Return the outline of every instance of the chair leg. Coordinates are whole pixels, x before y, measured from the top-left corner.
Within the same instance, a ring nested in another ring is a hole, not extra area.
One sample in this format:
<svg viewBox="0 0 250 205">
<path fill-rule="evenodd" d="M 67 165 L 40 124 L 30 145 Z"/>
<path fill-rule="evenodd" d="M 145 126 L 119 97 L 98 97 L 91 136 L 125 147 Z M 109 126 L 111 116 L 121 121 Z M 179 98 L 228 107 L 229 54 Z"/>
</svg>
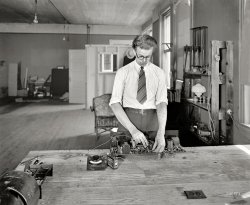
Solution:
<svg viewBox="0 0 250 205">
<path fill-rule="evenodd" d="M 112 131 L 108 128 L 104 129 L 105 128 L 98 128 L 100 129 L 96 128 L 96 132 L 97 140 L 99 140 L 101 136 L 102 133 L 108 132 Z"/>
<path fill-rule="evenodd" d="M 102 130 L 102 128 L 96 128 L 96 130 L 97 142 L 100 138 L 102 133 L 106 132 L 106 130 Z"/>
<path fill-rule="evenodd" d="M 95 128 L 95 131 L 97 138 L 99 137 L 98 128 Z"/>
</svg>

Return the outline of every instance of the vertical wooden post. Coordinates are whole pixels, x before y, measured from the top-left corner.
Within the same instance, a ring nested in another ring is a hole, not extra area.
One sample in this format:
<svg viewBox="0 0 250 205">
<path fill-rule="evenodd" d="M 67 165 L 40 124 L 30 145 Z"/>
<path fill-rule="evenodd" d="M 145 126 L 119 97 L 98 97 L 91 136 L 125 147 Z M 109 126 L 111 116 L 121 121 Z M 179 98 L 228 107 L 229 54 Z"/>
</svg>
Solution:
<svg viewBox="0 0 250 205">
<path fill-rule="evenodd" d="M 220 111 L 221 117 L 219 118 L 220 122 L 219 121 L 220 127 L 219 126 L 220 135 L 220 144 L 227 144 L 226 123 L 225 115 L 227 98 L 226 95 L 226 83 L 227 65 L 227 50 L 226 48 L 222 48 L 220 53 L 221 53 L 220 72 L 220 86 L 219 94 L 220 100 L 219 98 L 220 106 Z"/>
<path fill-rule="evenodd" d="M 212 41 L 211 44 L 212 47 L 211 52 L 211 78 L 212 88 L 211 107 L 211 116 L 213 121 L 214 127 L 214 143 L 218 145 L 219 143 L 219 134 L 220 136 L 219 129 L 219 84 L 219 78 L 220 58 L 220 48 L 225 48 L 225 42 L 221 41 Z"/>
<path fill-rule="evenodd" d="M 234 98 L 233 91 L 233 42 L 231 41 L 227 41 L 226 44 L 227 51 L 227 55 L 226 60 L 227 58 L 226 69 L 226 111 L 227 115 L 226 120 L 226 134 L 228 142 L 230 145 L 233 141 L 233 96 Z"/>
</svg>

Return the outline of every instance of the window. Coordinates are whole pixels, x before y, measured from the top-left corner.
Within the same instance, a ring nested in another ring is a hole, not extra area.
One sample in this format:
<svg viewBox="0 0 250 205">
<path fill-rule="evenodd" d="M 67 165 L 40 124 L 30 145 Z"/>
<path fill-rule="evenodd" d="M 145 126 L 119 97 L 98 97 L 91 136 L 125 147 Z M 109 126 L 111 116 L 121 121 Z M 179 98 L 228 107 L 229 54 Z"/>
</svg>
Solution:
<svg viewBox="0 0 250 205">
<path fill-rule="evenodd" d="M 170 8 L 162 14 L 161 19 L 161 33 L 162 51 L 162 55 L 161 66 L 165 72 L 166 76 L 167 88 L 170 89 L 171 85 L 171 54 L 172 48 L 171 50 L 172 45 L 171 40 L 171 12 Z"/>
<path fill-rule="evenodd" d="M 250 74 L 249 61 L 249 48 L 248 44 L 250 31 L 249 22 L 245 20 L 250 18 L 250 13 L 248 9 L 250 5 L 250 1 L 241 0 L 240 3 L 240 13 L 239 34 L 240 32 L 239 39 L 239 52 L 240 50 L 239 57 L 239 82 L 240 86 L 239 99 L 239 107 L 240 112 L 239 119 L 240 123 L 250 128 L 250 82 L 249 78 Z M 234 90 L 234 91 L 238 92 L 238 90 L 237 86 Z M 248 129 L 246 136 L 249 136 L 249 131 Z"/>
<path fill-rule="evenodd" d="M 118 63 L 117 62 L 117 53 L 113 53 L 101 52 L 103 53 L 99 53 L 99 72 L 104 73 L 116 72 L 117 70 Z"/>
</svg>

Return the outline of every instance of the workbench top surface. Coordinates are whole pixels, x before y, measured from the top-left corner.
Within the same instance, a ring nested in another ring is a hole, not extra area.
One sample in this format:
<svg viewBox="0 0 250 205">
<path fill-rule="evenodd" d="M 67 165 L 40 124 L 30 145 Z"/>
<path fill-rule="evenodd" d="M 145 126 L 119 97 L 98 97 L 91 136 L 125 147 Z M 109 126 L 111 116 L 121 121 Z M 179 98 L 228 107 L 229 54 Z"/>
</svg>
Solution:
<svg viewBox="0 0 250 205">
<path fill-rule="evenodd" d="M 151 204 L 184 205 L 245 204 L 250 204 L 250 197 L 246 193 L 250 192 L 250 152 L 250 145 L 241 146 L 234 145 L 230 146 L 216 146 L 194 147 L 186 147 L 184 153 L 176 153 L 172 155 L 167 155 L 159 160 L 156 154 L 141 155 L 128 155 L 123 161 L 119 160 L 119 168 L 114 170 L 109 167 L 102 171 L 87 171 L 87 154 L 104 154 L 109 152 L 109 150 L 63 150 L 33 151 L 29 152 L 24 161 L 38 156 L 41 161 L 48 164 L 53 164 L 53 177 L 47 177 L 42 186 L 43 196 L 39 201 L 39 205 L 53 205 L 108 204 Z M 207 198 L 203 199 L 188 199 L 183 192 L 191 190 L 202 190 Z"/>
</svg>

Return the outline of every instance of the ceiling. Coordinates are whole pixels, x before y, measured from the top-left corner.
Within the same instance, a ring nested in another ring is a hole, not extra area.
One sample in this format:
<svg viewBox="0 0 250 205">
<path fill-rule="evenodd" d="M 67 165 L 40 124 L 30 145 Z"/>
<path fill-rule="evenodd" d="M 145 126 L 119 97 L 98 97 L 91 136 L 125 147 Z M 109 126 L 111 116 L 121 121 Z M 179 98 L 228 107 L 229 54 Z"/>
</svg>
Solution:
<svg viewBox="0 0 250 205">
<path fill-rule="evenodd" d="M 141 26 L 149 20 L 151 19 L 154 8 L 156 8 L 160 2 L 165 0 L 37 0 L 37 14 L 39 23 L 60 24 L 66 23 L 79 25 L 83 24 L 98 25 L 113 25 L 136 26 Z M 0 23 L 32 23 L 34 18 L 35 10 L 35 0 L 0 0 Z"/>
</svg>

